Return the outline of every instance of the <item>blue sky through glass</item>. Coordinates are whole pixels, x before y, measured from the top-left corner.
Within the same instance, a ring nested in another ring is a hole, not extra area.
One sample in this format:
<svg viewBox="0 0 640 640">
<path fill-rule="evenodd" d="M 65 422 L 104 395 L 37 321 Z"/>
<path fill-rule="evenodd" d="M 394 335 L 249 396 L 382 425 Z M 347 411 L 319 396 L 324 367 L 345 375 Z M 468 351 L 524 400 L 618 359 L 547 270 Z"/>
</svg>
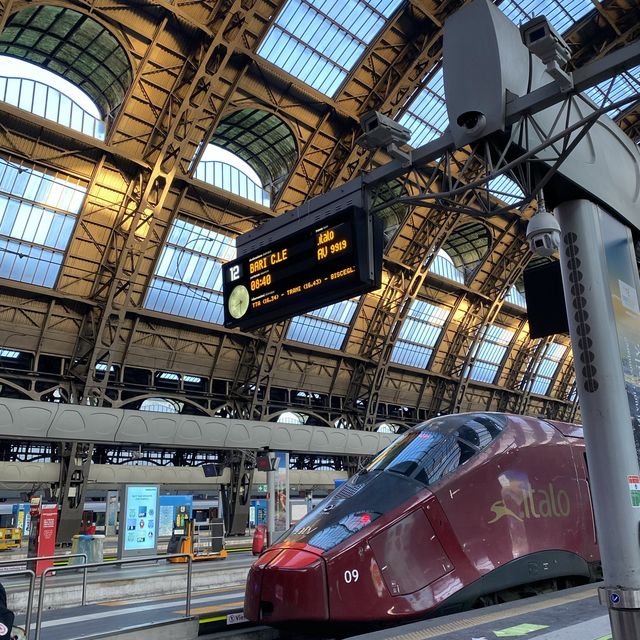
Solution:
<svg viewBox="0 0 640 640">
<path fill-rule="evenodd" d="M 217 232 L 183 219 L 178 219 L 173 224 L 167 241 L 163 249 L 146 296 L 144 306 L 149 309 L 218 324 L 223 324 L 222 275 L 221 267 L 223 263 L 234 258 L 236 253 L 233 239 Z"/>
<path fill-rule="evenodd" d="M 423 369 L 427 368 L 434 347 L 439 337 L 445 322 L 449 314 L 449 310 L 429 303 L 422 300 L 416 299 L 412 303 L 408 314 L 402 325 L 398 338 L 392 352 L 391 361 L 397 363 Z"/>
<path fill-rule="evenodd" d="M 288 330 L 287 339 L 316 345 L 332 349 L 341 349 L 350 323 L 357 307 L 357 300 L 345 300 L 293 318 Z"/>
<path fill-rule="evenodd" d="M 328 96 L 334 96 L 341 84 L 363 54 L 367 46 L 384 25 L 386 19 L 401 4 L 402 0 L 319 0 L 312 2 L 305 0 L 288 0 L 258 50 L 258 54 Z"/>
<path fill-rule="evenodd" d="M 86 192 L 84 187 L 19 164 L 13 163 L 0 158 L 0 277 L 48 287 L 54 286 Z"/>
</svg>

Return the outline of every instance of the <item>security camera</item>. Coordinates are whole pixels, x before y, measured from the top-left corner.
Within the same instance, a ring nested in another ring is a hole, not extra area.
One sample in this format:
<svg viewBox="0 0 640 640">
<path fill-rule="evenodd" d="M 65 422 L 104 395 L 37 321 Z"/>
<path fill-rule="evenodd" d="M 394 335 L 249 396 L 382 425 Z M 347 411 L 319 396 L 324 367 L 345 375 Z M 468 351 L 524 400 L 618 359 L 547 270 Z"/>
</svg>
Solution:
<svg viewBox="0 0 640 640">
<path fill-rule="evenodd" d="M 358 138 L 357 144 L 366 149 L 371 149 L 384 148 L 393 157 L 404 160 L 408 160 L 408 154 L 399 150 L 398 146 L 408 142 L 411 136 L 411 130 L 398 123 L 391 118 L 376 111 L 369 111 L 362 116 L 360 120 L 360 124 L 364 134 Z"/>
<path fill-rule="evenodd" d="M 526 47 L 546 65 L 546 70 L 558 83 L 563 92 L 573 88 L 573 77 L 562 69 L 571 58 L 571 50 L 560 34 L 554 29 L 545 16 L 539 16 L 520 25 L 520 29 L 522 40 Z"/>
<path fill-rule="evenodd" d="M 545 257 L 553 255 L 560 247 L 560 227 L 554 216 L 550 213 L 543 209 L 539 209 L 537 213 L 532 217 L 528 224 L 526 234 L 530 249 L 534 254 Z"/>
</svg>

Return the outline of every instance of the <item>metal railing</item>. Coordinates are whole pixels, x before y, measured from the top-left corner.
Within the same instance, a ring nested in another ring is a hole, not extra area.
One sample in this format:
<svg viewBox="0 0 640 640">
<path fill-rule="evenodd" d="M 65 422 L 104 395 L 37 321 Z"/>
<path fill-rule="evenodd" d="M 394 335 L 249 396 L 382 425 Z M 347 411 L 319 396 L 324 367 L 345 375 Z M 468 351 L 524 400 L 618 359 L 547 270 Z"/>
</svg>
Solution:
<svg viewBox="0 0 640 640">
<path fill-rule="evenodd" d="M 92 568 L 101 568 L 127 564 L 131 564 L 145 562 L 154 562 L 158 560 L 167 560 L 171 558 L 186 558 L 187 568 L 186 594 L 185 601 L 185 617 L 189 617 L 191 612 L 192 557 L 189 553 L 177 553 L 136 558 L 122 559 L 106 562 L 87 563 L 80 565 L 70 565 L 62 567 L 50 567 L 44 570 L 40 578 L 40 587 L 38 597 L 38 607 L 36 621 L 35 640 L 40 640 L 40 636 L 42 624 L 42 615 L 44 603 L 44 595 L 46 584 L 46 576 L 54 571 L 59 572 L 70 570 L 84 569 L 86 574 L 86 570 Z M 86 604 L 85 600 L 82 605 Z"/>
<path fill-rule="evenodd" d="M 35 587 L 35 571 L 28 569 L 24 569 L 20 570 L 10 571 L 2 574 L 2 578 L 7 577 L 23 575 L 28 575 L 29 579 L 29 590 L 27 600 L 25 619 L 25 626 L 27 637 L 29 633 L 28 631 L 31 621 L 31 616 Z"/>
<path fill-rule="evenodd" d="M 25 614 L 25 627 L 28 638 L 30 626 L 35 588 L 35 570 L 26 569 L 15 572 L 1 572 L 0 575 L 3 577 L 15 575 L 30 574 L 30 581 Z M 28 565 L 29 562 L 34 562 L 48 560 L 63 560 L 75 557 L 80 557 L 84 559 L 83 565 L 73 565 L 74 567 L 81 568 L 86 566 L 87 554 L 83 553 L 74 554 L 46 556 L 28 557 L 0 561 L 0 566 L 7 566 L 17 564 L 23 564 Z M 82 591 L 82 605 L 86 604 L 87 569 L 84 568 L 83 574 Z M 52 567 L 52 570 L 58 569 L 60 567 Z"/>
<path fill-rule="evenodd" d="M 0 80 L 0 100 L 44 118 L 101 140 L 105 140 L 105 124 L 85 110 L 73 100 L 58 90 L 44 83 L 31 79 L 1 75 Z"/>
</svg>

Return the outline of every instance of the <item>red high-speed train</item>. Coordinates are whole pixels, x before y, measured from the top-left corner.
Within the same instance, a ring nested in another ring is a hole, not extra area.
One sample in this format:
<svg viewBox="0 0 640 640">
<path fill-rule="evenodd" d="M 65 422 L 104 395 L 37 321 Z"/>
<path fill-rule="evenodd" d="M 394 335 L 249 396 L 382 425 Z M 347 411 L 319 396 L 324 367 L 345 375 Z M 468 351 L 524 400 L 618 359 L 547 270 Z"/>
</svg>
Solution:
<svg viewBox="0 0 640 640">
<path fill-rule="evenodd" d="M 469 413 L 434 418 L 405 433 L 346 483 L 338 488 L 254 562 L 248 577 L 245 599 L 245 616 L 252 621 L 270 625 L 376 623 L 392 623 L 451 612 L 597 579 L 601 576 L 582 429 L 576 425 L 521 416 L 492 413 Z"/>
</svg>

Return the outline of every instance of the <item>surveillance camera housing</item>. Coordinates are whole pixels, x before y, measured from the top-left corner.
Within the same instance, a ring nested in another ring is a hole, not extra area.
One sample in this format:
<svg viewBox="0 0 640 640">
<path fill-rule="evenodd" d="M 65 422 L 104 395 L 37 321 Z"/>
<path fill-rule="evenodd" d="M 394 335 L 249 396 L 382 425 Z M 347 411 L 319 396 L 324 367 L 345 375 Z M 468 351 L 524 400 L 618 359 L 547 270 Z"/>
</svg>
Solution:
<svg viewBox="0 0 640 640">
<path fill-rule="evenodd" d="M 547 68 L 547 72 L 557 81 L 562 91 L 569 91 L 573 86 L 573 80 L 571 75 L 562 70 L 571 57 L 570 48 L 559 33 L 554 29 L 545 16 L 539 16 L 522 24 L 519 28 L 523 42 L 530 52 L 540 58 Z"/>
<path fill-rule="evenodd" d="M 545 16 L 539 16 L 524 23 L 520 26 L 520 30 L 523 42 L 531 52 L 538 56 L 545 64 L 554 60 L 563 65 L 570 59 L 570 51 L 569 47 L 562 37 L 549 22 Z"/>
<path fill-rule="evenodd" d="M 559 250 L 561 237 L 560 232 L 560 227 L 554 216 L 548 212 L 543 210 L 537 212 L 531 219 L 528 224 L 526 234 L 530 249 L 534 254 L 545 257 L 549 257 Z"/>
<path fill-rule="evenodd" d="M 386 148 L 390 146 L 397 146 L 408 142 L 411 136 L 411 131 L 407 128 L 394 121 L 393 119 L 376 111 L 369 111 L 362 116 L 360 122 L 363 134 L 358 141 L 359 145 L 369 149 L 380 148 Z"/>
</svg>

